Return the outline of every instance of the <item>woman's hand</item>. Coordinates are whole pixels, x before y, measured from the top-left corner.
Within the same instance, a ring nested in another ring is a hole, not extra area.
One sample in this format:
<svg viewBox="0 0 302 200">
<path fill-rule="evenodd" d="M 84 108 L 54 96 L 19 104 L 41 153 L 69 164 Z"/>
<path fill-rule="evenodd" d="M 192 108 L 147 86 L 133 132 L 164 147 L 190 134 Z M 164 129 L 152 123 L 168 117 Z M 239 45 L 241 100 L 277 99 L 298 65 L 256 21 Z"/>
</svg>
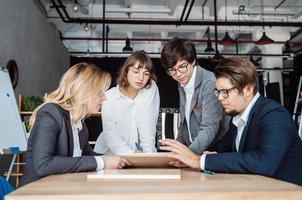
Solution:
<svg viewBox="0 0 302 200">
<path fill-rule="evenodd" d="M 105 155 L 101 156 L 104 162 L 104 169 L 121 169 L 125 167 L 126 166 L 130 166 L 131 164 L 131 162 L 124 158 L 117 156 L 116 156 Z"/>
</svg>

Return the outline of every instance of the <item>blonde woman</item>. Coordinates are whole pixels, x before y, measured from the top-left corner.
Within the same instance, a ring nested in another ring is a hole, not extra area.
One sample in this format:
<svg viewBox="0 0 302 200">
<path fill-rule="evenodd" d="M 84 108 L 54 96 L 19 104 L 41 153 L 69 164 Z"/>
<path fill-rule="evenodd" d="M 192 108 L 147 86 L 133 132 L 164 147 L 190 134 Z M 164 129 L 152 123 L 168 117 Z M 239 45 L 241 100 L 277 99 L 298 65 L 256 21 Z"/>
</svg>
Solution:
<svg viewBox="0 0 302 200">
<path fill-rule="evenodd" d="M 79 63 L 70 68 L 63 76 L 61 80 L 58 88 L 47 96 L 44 103 L 35 110 L 30 120 L 31 133 L 28 141 L 28 145 L 25 160 L 26 163 L 23 176 L 21 180 L 21 186 L 46 176 L 54 174 L 69 173 L 96 170 L 111 168 L 122 168 L 130 163 L 125 159 L 115 156 L 99 155 L 93 152 L 88 142 L 88 130 L 83 120 L 92 113 L 96 113 L 100 108 L 102 103 L 105 99 L 103 94 L 109 87 L 111 80 L 110 75 L 106 72 L 102 71 L 93 64 Z"/>
<path fill-rule="evenodd" d="M 118 85 L 107 91 L 105 95 L 107 99 L 102 106 L 102 113 L 103 131 L 98 138 L 94 150 L 99 153 L 117 155 L 138 152 L 150 153 L 151 152 L 156 152 L 155 144 L 156 126 L 158 118 L 160 102 L 158 88 L 154 80 L 154 68 L 150 57 L 143 51 L 137 51 L 127 58 L 121 69 L 119 76 L 117 80 Z"/>
</svg>

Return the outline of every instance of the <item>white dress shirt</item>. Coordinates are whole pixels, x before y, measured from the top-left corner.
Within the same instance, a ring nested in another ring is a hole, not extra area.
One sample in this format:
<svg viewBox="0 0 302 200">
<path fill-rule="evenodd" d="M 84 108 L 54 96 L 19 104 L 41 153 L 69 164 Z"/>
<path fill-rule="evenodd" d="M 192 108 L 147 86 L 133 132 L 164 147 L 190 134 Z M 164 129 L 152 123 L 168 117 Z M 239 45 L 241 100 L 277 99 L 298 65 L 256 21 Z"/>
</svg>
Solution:
<svg viewBox="0 0 302 200">
<path fill-rule="evenodd" d="M 82 123 L 80 119 L 79 121 L 74 124 L 71 122 L 72 131 L 73 135 L 73 142 L 74 146 L 73 151 L 73 157 L 81 157 L 82 155 L 82 151 L 80 147 L 79 134 L 79 133 L 82 129 Z M 97 167 L 96 170 L 100 170 L 104 168 L 104 162 L 101 156 L 94 156 L 94 159 L 95 157 L 97 163 Z M 70 115 L 70 119 L 72 119 L 71 111 L 70 113 L 69 111 Z"/>
<path fill-rule="evenodd" d="M 237 152 L 239 150 L 239 146 L 243 131 L 247 123 L 250 113 L 250 112 L 254 105 L 257 100 L 260 96 L 259 92 L 257 92 L 255 96 L 254 96 L 252 100 L 249 104 L 244 111 L 242 115 L 239 114 L 234 117 L 233 118 L 232 122 L 237 128 L 237 133 L 235 143 L 236 148 Z M 205 170 L 204 165 L 205 167 L 205 161 L 206 155 L 202 154 L 200 160 L 200 166 L 201 170 Z"/>
<path fill-rule="evenodd" d="M 159 92 L 156 83 L 152 81 L 151 87 L 146 89 L 146 88 L 139 90 L 137 96 L 133 99 L 130 98 L 124 95 L 120 92 L 119 86 L 112 88 L 105 93 L 106 99 L 103 103 L 102 108 L 102 115 L 103 131 L 97 139 L 95 147 L 95 152 L 106 154 L 117 155 L 136 152 L 136 144 L 140 139 L 143 152 L 156 152 L 155 143 L 156 127 L 159 111 Z"/>
<path fill-rule="evenodd" d="M 243 131 L 247 123 L 250 112 L 256 101 L 259 97 L 260 95 L 258 91 L 248 106 L 245 110 L 243 114 L 241 115 L 242 116 L 238 115 L 234 117 L 233 118 L 232 122 L 237 128 L 237 132 L 235 144 L 237 152 L 239 150 L 239 146 Z"/>
<path fill-rule="evenodd" d="M 192 137 L 190 131 L 190 116 L 191 110 L 190 110 L 192 98 L 194 93 L 194 89 L 196 73 L 196 66 L 194 66 L 192 74 L 190 79 L 186 85 L 182 84 L 181 85 L 184 89 L 185 94 L 186 98 L 185 111 L 185 116 L 187 124 L 189 134 L 189 138 L 192 143 Z"/>
</svg>

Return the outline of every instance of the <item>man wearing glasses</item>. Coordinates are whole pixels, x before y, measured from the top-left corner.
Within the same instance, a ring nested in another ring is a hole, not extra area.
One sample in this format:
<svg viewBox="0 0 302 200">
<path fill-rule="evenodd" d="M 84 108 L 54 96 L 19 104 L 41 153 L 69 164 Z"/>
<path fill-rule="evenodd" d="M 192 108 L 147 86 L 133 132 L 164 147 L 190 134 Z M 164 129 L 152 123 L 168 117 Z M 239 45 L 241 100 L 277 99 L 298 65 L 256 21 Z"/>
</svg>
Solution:
<svg viewBox="0 0 302 200">
<path fill-rule="evenodd" d="M 218 139 L 227 130 L 228 124 L 228 120 L 224 118 L 224 114 L 222 106 L 213 92 L 215 85 L 215 78 L 213 73 L 206 70 L 198 65 L 196 52 L 194 44 L 190 40 L 184 39 L 174 38 L 165 45 L 161 54 L 161 63 L 168 75 L 169 75 L 179 83 L 180 105 L 180 130 L 176 140 L 187 146 L 196 154 L 200 154 Z"/>
<path fill-rule="evenodd" d="M 215 68 L 216 84 L 214 92 L 222 104 L 226 113 L 233 117 L 228 131 L 225 135 L 216 145 L 211 152 L 205 151 L 201 156 L 195 154 L 183 145 L 173 140 L 160 141 L 164 146 L 160 148 L 173 152 L 169 156 L 179 160 L 169 163 L 175 166 L 188 166 L 194 168 L 200 169 L 206 172 L 235 173 L 258 174 L 302 185 L 302 143 L 290 114 L 285 108 L 275 101 L 262 97 L 258 91 L 258 84 L 256 68 L 250 61 L 235 57 L 225 59 Z"/>
</svg>

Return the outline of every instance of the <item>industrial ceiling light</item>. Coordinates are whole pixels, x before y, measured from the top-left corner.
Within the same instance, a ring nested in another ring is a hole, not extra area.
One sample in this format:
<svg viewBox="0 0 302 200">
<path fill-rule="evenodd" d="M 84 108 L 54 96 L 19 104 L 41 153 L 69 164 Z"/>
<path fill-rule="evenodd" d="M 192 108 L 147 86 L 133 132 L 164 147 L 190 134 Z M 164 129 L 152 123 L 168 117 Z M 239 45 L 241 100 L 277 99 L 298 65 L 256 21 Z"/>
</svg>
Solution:
<svg viewBox="0 0 302 200">
<path fill-rule="evenodd" d="M 220 41 L 218 42 L 219 44 L 224 46 L 228 46 L 232 45 L 236 43 L 236 41 L 232 39 L 229 35 L 228 31 L 226 31 L 224 38 Z M 225 22 L 227 22 L 227 0 L 225 0 Z"/>
<path fill-rule="evenodd" d="M 89 25 L 86 23 L 84 26 L 85 33 L 86 31 L 87 33 L 90 29 Z"/>
<path fill-rule="evenodd" d="M 274 43 L 274 40 L 268 37 L 264 31 L 263 34 L 261 38 L 257 41 L 256 40 L 255 44 L 260 45 L 265 45 Z"/>
<path fill-rule="evenodd" d="M 72 7 L 74 12 L 76 13 L 79 12 L 80 8 L 80 6 L 77 1 L 78 0 L 74 0 L 74 2 L 73 7 Z"/>
<path fill-rule="evenodd" d="M 133 50 L 133 49 L 130 45 L 130 40 L 127 36 L 126 40 L 125 44 L 126 43 L 125 47 L 123 47 L 122 52 L 132 52 Z"/>
<path fill-rule="evenodd" d="M 221 60 L 225 58 L 220 54 L 219 50 L 217 50 L 215 54 L 210 60 L 213 62 L 217 63 L 221 61 Z"/>
<path fill-rule="evenodd" d="M 266 35 L 265 31 L 264 31 L 262 36 L 259 40 L 255 42 L 255 44 L 260 45 L 265 45 L 274 43 L 274 40 L 273 40 Z M 264 23 L 264 17 L 263 19 L 264 13 L 264 0 L 262 0 L 261 3 L 262 19 Z M 263 31 L 265 27 L 263 25 Z"/>
<path fill-rule="evenodd" d="M 224 38 L 220 41 L 218 42 L 219 44 L 224 46 L 228 46 L 232 45 L 236 43 L 236 41 L 230 37 L 228 31 L 226 31 Z"/>
<path fill-rule="evenodd" d="M 210 29 L 208 26 L 207 31 L 208 37 L 207 46 L 205 50 L 203 51 L 206 52 L 214 52 L 214 50 L 212 46 L 212 43 L 210 37 Z"/>
<path fill-rule="evenodd" d="M 207 45 L 207 46 L 205 50 L 203 51 L 206 52 L 214 52 L 214 50 L 212 46 L 211 40 L 209 39 L 208 38 Z"/>
</svg>

